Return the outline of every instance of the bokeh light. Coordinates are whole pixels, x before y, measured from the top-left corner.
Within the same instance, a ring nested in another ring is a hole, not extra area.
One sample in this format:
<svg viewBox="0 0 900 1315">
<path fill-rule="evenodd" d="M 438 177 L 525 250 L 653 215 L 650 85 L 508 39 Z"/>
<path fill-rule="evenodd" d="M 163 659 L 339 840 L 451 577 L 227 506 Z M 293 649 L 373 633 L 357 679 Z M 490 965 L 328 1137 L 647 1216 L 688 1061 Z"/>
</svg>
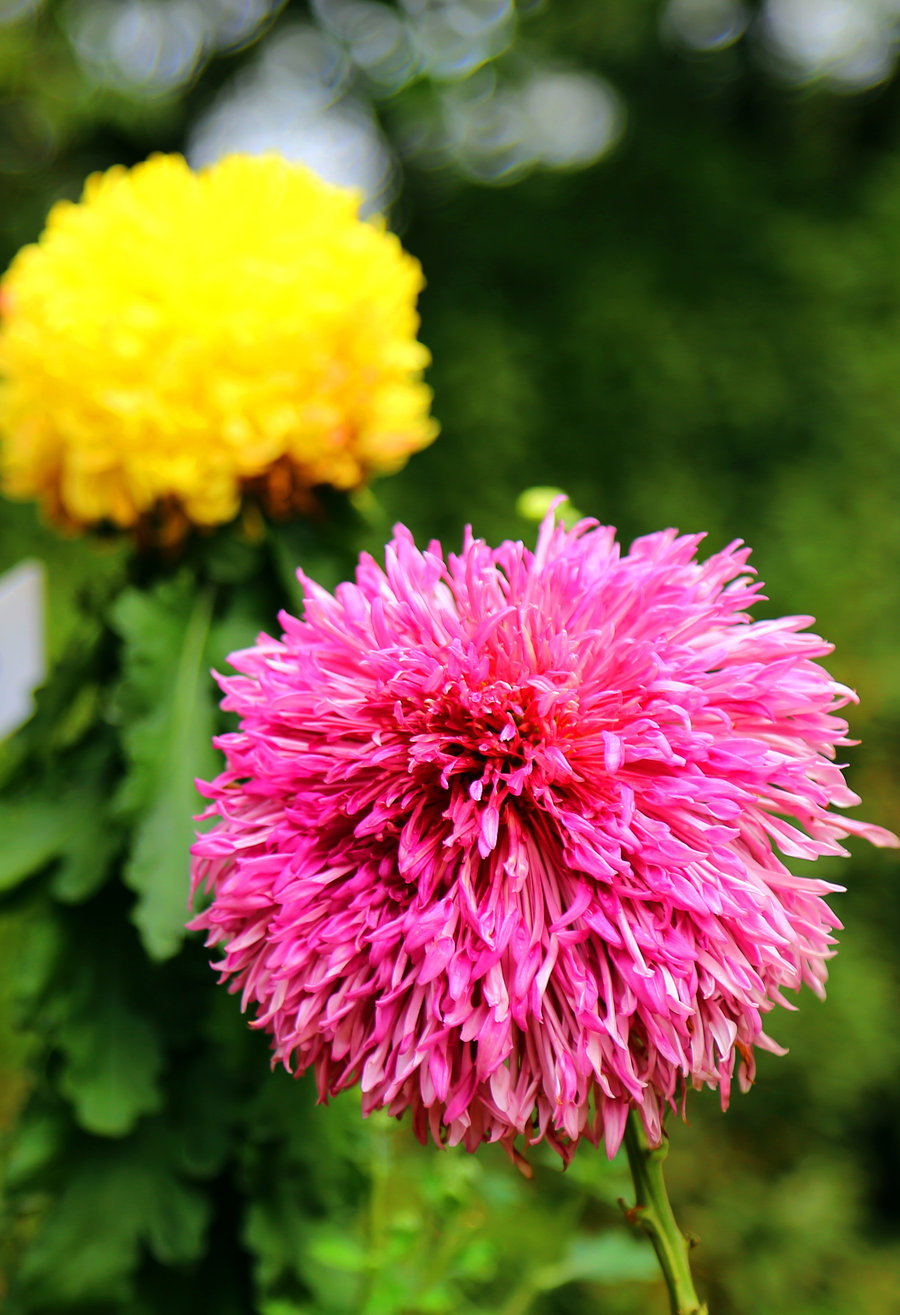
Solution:
<svg viewBox="0 0 900 1315">
<path fill-rule="evenodd" d="M 896 0 L 768 0 L 763 21 L 763 37 L 771 56 L 782 74 L 795 81 L 827 80 L 835 88 L 853 91 L 881 83 L 891 74 L 897 55 L 900 6 Z"/>
<path fill-rule="evenodd" d="M 368 103 L 350 92 L 350 67 L 346 55 L 329 35 L 307 24 L 285 27 L 269 41 L 247 68 L 237 75 L 189 132 L 187 155 L 197 168 L 233 151 L 255 154 L 273 151 L 308 165 L 330 182 L 362 191 L 367 212 L 384 208 L 395 192 L 394 159 Z"/>
<path fill-rule="evenodd" d="M 401 179 L 400 161 L 429 169 L 447 169 L 484 184 L 508 184 L 536 169 L 580 169 L 600 159 L 619 141 L 625 121 L 624 103 L 612 85 L 596 73 L 544 55 L 521 40 L 521 25 L 536 6 L 517 7 L 512 0 L 403 0 L 395 7 L 376 0 L 312 0 L 308 21 L 287 18 L 231 76 L 189 129 L 188 156 L 198 166 L 231 151 L 277 152 L 310 165 L 330 181 L 360 189 L 368 211 L 385 209 L 395 197 Z M 251 44 L 284 6 L 274 0 L 70 0 L 63 12 L 65 29 L 84 74 L 95 84 L 136 100 L 171 98 L 198 76 L 211 57 Z M 415 104 L 407 105 L 400 94 L 416 84 Z"/>
<path fill-rule="evenodd" d="M 38 11 L 44 0 L 0 0 L 0 25 L 5 25 L 22 21 Z"/>
<path fill-rule="evenodd" d="M 391 94 L 398 91 L 422 71 L 422 59 L 414 39 L 413 29 L 400 13 L 386 5 L 368 0 L 313 0 L 312 9 L 321 26 L 344 51 L 346 56 L 374 85 L 377 90 Z"/>
<path fill-rule="evenodd" d="M 721 50 L 731 45 L 745 33 L 751 17 L 746 6 L 738 0 L 670 0 L 663 14 L 661 25 L 664 35 L 689 49 L 700 51 Z"/>
<path fill-rule="evenodd" d="M 75 52 L 86 73 L 98 84 L 135 96 L 155 97 L 169 95 L 193 79 L 212 55 L 236 49 L 254 39 L 263 25 L 283 6 L 284 0 L 70 0 L 64 12 L 64 25 Z"/>
</svg>

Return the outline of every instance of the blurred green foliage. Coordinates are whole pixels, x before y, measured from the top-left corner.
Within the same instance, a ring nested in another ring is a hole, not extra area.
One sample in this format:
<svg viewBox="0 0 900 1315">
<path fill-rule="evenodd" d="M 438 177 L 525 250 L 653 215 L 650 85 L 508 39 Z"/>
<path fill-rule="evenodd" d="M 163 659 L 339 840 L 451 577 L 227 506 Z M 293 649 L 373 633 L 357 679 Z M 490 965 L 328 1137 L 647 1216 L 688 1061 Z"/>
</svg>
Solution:
<svg viewBox="0 0 900 1315">
<path fill-rule="evenodd" d="M 539 1153 L 535 1182 L 524 1182 L 501 1156 L 424 1151 L 406 1128 L 360 1119 L 352 1094 L 319 1109 L 309 1083 L 268 1074 L 265 1044 L 237 1021 L 237 1002 L 214 988 L 201 946 L 180 946 L 179 864 L 192 773 L 205 771 L 214 695 L 201 674 L 292 601 L 291 560 L 331 584 L 343 546 L 287 526 L 247 559 L 225 538 L 175 579 L 136 578 L 121 547 L 58 539 L 25 508 L 2 507 L 0 569 L 30 554 L 48 562 L 53 677 L 26 735 L 6 747 L 0 887 L 6 893 L 0 1026 L 1 1116 L 8 1138 L 2 1260 L 12 1312 L 156 1315 L 198 1308 L 236 1315 L 412 1315 L 444 1311 L 547 1315 L 597 1309 L 627 1315 L 665 1309 L 647 1252 L 616 1217 L 615 1197 L 629 1194 L 622 1169 L 584 1147 L 565 1177 Z M 860 692 L 851 782 L 866 798 L 866 816 L 897 828 L 900 714 L 900 81 L 857 95 L 779 84 L 750 38 L 691 55 L 659 37 L 661 5 L 647 0 L 552 0 L 521 19 L 520 46 L 608 77 L 626 102 L 627 131 L 613 154 L 585 172 L 534 175 L 505 188 L 478 187 L 454 171 L 406 169 L 395 217 L 429 277 L 421 308 L 442 437 L 376 493 L 387 519 L 361 536 L 373 548 L 394 516 L 454 546 L 467 520 L 488 539 L 532 534 L 515 503 L 525 486 L 563 486 L 576 505 L 630 536 L 667 524 L 709 531 L 711 548 L 746 537 L 776 612 L 812 612 L 836 648 L 832 669 Z M 809 997 L 770 1022 L 788 1057 L 761 1056 L 758 1087 L 722 1117 L 712 1095 L 691 1099 L 688 1127 L 673 1121 L 669 1182 L 681 1223 L 702 1236 L 694 1267 L 717 1315 L 893 1315 L 900 1308 L 899 917 L 895 859 L 862 852 L 822 873 L 850 886 L 837 905 L 846 927 L 825 1007 Z M 51 200 L 77 194 L 87 171 L 182 145 L 189 125 L 254 51 L 217 56 L 185 91 L 147 102 L 96 87 L 76 62 L 50 3 L 33 21 L 0 29 L 0 108 L 50 125 L 49 146 L 0 173 L 0 239 L 6 256 L 38 233 Z M 386 126 L 416 112 L 419 84 L 380 106 Z M 262 40 L 307 12 L 291 4 Z M 15 1035 L 14 1016 L 28 1018 L 39 1042 Z"/>
</svg>

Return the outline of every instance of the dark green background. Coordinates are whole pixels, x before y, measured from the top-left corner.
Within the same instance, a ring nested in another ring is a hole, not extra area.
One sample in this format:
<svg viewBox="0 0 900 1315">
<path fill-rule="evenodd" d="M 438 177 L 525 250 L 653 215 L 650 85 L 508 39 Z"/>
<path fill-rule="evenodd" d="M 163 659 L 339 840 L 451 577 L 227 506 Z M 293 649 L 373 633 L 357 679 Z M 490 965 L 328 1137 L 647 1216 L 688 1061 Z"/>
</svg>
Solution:
<svg viewBox="0 0 900 1315">
<path fill-rule="evenodd" d="M 822 83 L 792 86 L 768 68 L 752 33 L 723 51 L 692 55 L 659 38 L 660 5 L 640 0 L 552 0 L 522 21 L 519 40 L 544 56 L 598 71 L 617 87 L 628 111 L 624 138 L 607 158 L 580 173 L 536 173 L 507 187 L 478 186 L 457 173 L 407 168 L 394 218 L 427 272 L 421 336 L 431 349 L 439 441 L 375 491 L 386 515 L 455 547 L 467 521 L 486 539 L 534 534 L 515 512 L 517 494 L 533 484 L 563 486 L 579 508 L 631 536 L 666 525 L 709 532 L 710 550 L 746 538 L 775 613 L 810 612 L 837 647 L 831 669 L 860 693 L 849 781 L 865 798 L 865 817 L 898 828 L 895 752 L 900 740 L 900 82 L 850 94 Z M 536 1183 L 524 1184 L 492 1148 L 477 1158 L 418 1149 L 407 1129 L 360 1123 L 352 1094 L 317 1112 L 308 1086 L 277 1076 L 259 1083 L 249 1124 L 220 1111 L 235 1072 L 266 1070 L 265 1046 L 236 1041 L 234 1000 L 220 993 L 222 1085 L 196 1086 L 187 1051 L 170 1083 L 185 1089 L 184 1137 L 196 1148 L 206 1135 L 242 1140 L 239 1171 L 215 1179 L 222 1200 L 212 1223 L 195 1215 L 182 1187 L 154 1175 L 153 1119 L 138 1120 L 131 1134 L 66 1141 L 66 1181 L 76 1184 L 74 1216 L 92 1217 L 95 1257 L 76 1228 L 44 1229 L 53 1195 L 16 1196 L 5 1223 L 4 1267 L 13 1273 L 33 1244 L 23 1312 L 216 1310 L 284 1315 L 340 1313 L 664 1311 L 665 1297 L 616 1214 L 615 1198 L 629 1191 L 621 1169 L 584 1147 L 566 1178 L 540 1154 Z M 896 858 L 856 845 L 851 861 L 820 867 L 849 890 L 835 900 L 845 927 L 825 1006 L 805 995 L 795 1016 L 780 1011 L 768 1029 L 791 1053 L 760 1058 L 758 1086 L 722 1117 L 709 1093 L 689 1101 L 689 1127 L 672 1121 L 669 1185 L 683 1226 L 703 1236 L 694 1267 L 715 1315 L 893 1315 L 900 1307 L 900 1000 Z M 78 193 L 85 172 L 182 145 L 187 123 L 252 51 L 214 60 L 189 90 L 148 107 L 96 90 L 76 65 L 48 4 L 37 22 L 0 30 L 0 113 L 35 104 L 55 123 L 55 147 L 38 169 L 25 143 L 0 181 L 0 240 L 5 258 L 38 233 L 51 200 Z M 0 509 L 0 567 L 37 552 L 50 563 L 52 651 L 70 641 L 81 581 L 113 570 L 118 558 L 57 541 L 23 508 Z M 15 995 L 35 967 L 19 933 L 32 915 L 22 903 L 5 918 L 3 1117 L 16 1146 L 15 1113 L 53 1061 L 11 1033 Z M 129 897 L 121 893 L 85 909 L 84 943 L 123 934 Z M 207 971 L 197 946 L 166 985 L 174 1001 Z M 387 128 L 430 90 L 422 84 L 379 106 Z M 292 4 L 277 25 L 306 12 Z"/>
</svg>

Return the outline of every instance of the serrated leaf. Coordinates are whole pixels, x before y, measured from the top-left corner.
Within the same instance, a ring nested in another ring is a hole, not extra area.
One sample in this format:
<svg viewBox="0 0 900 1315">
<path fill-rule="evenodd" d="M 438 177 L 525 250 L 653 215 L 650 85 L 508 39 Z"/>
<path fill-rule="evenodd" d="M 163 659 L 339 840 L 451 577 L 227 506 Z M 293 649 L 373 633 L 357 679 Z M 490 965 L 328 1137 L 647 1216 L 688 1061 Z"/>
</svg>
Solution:
<svg viewBox="0 0 900 1315">
<path fill-rule="evenodd" d="M 242 1244 L 255 1256 L 254 1269 L 258 1286 L 264 1290 L 273 1286 L 285 1273 L 298 1274 L 301 1267 L 302 1248 L 309 1219 L 298 1197 L 283 1190 L 284 1185 L 275 1181 L 277 1200 L 266 1200 L 257 1195 L 249 1198 L 241 1235 Z"/>
<path fill-rule="evenodd" d="M 74 746 L 100 722 L 99 715 L 110 647 L 109 635 L 101 616 L 85 613 L 70 637 L 69 645 L 55 664 L 46 682 L 36 693 L 36 711 L 19 736 L 37 759 L 51 760 L 60 753 Z"/>
<path fill-rule="evenodd" d="M 21 1188 L 56 1160 L 64 1144 L 66 1128 L 58 1114 L 45 1111 L 30 1111 L 23 1116 L 16 1129 L 16 1135 L 4 1165 L 4 1186 L 6 1190 Z"/>
<path fill-rule="evenodd" d="M 111 618 L 124 643 L 124 679 L 119 708 L 125 722 L 122 737 L 130 771 L 117 799 L 118 808 L 133 822 L 134 839 L 124 872 L 125 881 L 139 896 L 132 916 L 149 955 L 159 961 L 172 956 L 181 945 L 187 913 L 189 850 L 194 837 L 193 815 L 199 804 L 193 779 L 214 774 L 216 762 L 211 743 L 214 726 L 213 687 L 204 656 L 212 612 L 212 593 L 207 589 L 198 590 L 194 578 L 186 573 L 147 592 L 131 589 L 118 599 Z"/>
<path fill-rule="evenodd" d="M 172 1175 L 160 1184 L 152 1210 L 148 1211 L 145 1228 L 148 1247 L 160 1264 L 181 1264 L 197 1259 L 202 1253 L 205 1230 L 211 1210 L 208 1200 L 204 1192 Z"/>
<path fill-rule="evenodd" d="M 62 822 L 58 800 L 26 799 L 6 799 L 0 807 L 0 833 L 3 837 L 3 844 L 0 850 L 0 891 L 10 890 L 44 867 L 59 854 L 62 843 L 60 832 Z"/>
<path fill-rule="evenodd" d="M 89 1010 L 80 1010 L 60 1029 L 59 1044 L 65 1056 L 65 1067 L 59 1081 L 60 1092 L 74 1105 L 77 1121 L 85 1130 L 102 1136 L 119 1137 L 130 1131 L 141 1116 L 159 1109 L 163 1101 L 158 1079 L 164 1061 L 158 1034 L 146 1018 L 128 1008 L 111 992 L 95 994 Z"/>
<path fill-rule="evenodd" d="M 61 860 L 52 885 L 52 892 L 68 902 L 86 898 L 96 890 L 105 878 L 110 858 L 119 842 L 118 828 L 110 825 L 104 788 L 104 755 L 101 748 L 66 764 L 66 774 L 75 773 L 83 778 L 72 785 L 57 774 L 41 781 L 41 794 L 23 793 L 7 796 L 0 805 L 0 834 L 4 840 L 0 852 L 0 892 L 13 889 L 55 860 Z"/>
<path fill-rule="evenodd" d="M 70 839 L 50 883 L 50 892 L 63 903 L 76 903 L 90 898 L 100 887 L 106 879 L 112 859 L 123 841 L 118 827 L 112 823 L 99 795 L 91 798 L 90 805 L 72 819 Z"/>
<path fill-rule="evenodd" d="M 206 1194 L 183 1182 L 170 1166 L 165 1138 L 152 1131 L 123 1143 L 95 1145 L 66 1167 L 66 1186 L 24 1255 L 11 1296 L 25 1298 L 26 1309 L 57 1310 L 108 1302 L 127 1303 L 133 1296 L 132 1278 L 140 1261 L 143 1244 L 164 1264 L 194 1261 L 202 1254 L 211 1207 Z"/>
<path fill-rule="evenodd" d="M 24 922 L 21 951 L 17 956 L 15 964 L 15 980 L 12 995 L 17 1007 L 28 1009 L 43 993 L 65 954 L 65 938 L 54 909 L 47 903 L 31 911 Z"/>
</svg>

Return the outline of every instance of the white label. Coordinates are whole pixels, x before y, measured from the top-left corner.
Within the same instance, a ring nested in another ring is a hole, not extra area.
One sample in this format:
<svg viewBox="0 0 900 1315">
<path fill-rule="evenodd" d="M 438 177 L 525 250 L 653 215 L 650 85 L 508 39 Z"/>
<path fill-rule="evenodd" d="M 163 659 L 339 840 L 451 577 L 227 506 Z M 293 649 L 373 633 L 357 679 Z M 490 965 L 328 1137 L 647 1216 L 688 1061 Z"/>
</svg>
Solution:
<svg viewBox="0 0 900 1315">
<path fill-rule="evenodd" d="M 9 735 L 28 719 L 34 708 L 33 693 L 46 676 L 46 662 L 44 620 L 44 571 L 40 562 L 26 561 L 0 577 L 0 738 Z"/>
</svg>

